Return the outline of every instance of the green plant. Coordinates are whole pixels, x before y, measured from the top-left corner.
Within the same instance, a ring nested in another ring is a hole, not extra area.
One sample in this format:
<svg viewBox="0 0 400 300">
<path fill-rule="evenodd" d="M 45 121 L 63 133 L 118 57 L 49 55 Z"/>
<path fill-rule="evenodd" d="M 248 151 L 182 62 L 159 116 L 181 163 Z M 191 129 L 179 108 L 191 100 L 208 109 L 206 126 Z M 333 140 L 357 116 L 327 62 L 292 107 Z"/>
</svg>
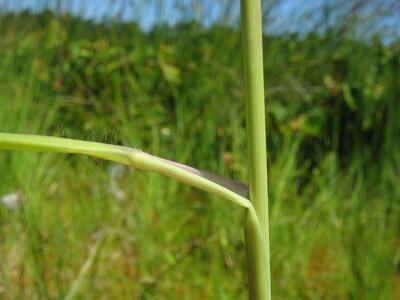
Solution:
<svg viewBox="0 0 400 300">
<path fill-rule="evenodd" d="M 249 170 L 249 180 L 250 198 L 252 202 L 261 226 L 261 240 L 259 235 L 255 235 L 256 230 L 251 218 L 246 218 L 246 237 L 248 274 L 250 299 L 271 299 L 269 255 L 269 228 L 268 205 L 267 178 L 266 140 L 265 135 L 265 114 L 264 91 L 262 41 L 261 12 L 260 1 L 252 1 L 242 0 L 241 2 L 243 27 L 245 71 L 245 87 L 246 109 L 247 113 L 246 118 L 248 136 Z"/>
<path fill-rule="evenodd" d="M 245 89 L 249 158 L 249 192 L 246 185 L 217 175 L 145 153 L 136 149 L 121 146 L 53 137 L 4 133 L 0 133 L 0 148 L 11 150 L 29 150 L 50 152 L 84 154 L 128 165 L 138 169 L 160 173 L 184 183 L 217 195 L 246 209 L 245 227 L 249 288 L 249 297 L 256 300 L 271 299 L 270 280 L 268 210 L 266 154 L 264 93 L 263 80 L 261 16 L 261 5 L 259 0 L 241 0 L 241 6 L 242 10 L 245 71 Z"/>
</svg>

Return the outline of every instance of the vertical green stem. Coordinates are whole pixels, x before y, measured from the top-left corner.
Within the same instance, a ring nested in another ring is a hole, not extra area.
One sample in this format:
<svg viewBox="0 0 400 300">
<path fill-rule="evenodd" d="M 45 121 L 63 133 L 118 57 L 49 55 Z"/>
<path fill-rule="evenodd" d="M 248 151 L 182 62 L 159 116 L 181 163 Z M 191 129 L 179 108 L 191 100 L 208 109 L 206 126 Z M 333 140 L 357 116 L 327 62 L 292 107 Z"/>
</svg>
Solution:
<svg viewBox="0 0 400 300">
<path fill-rule="evenodd" d="M 267 186 L 267 169 L 266 146 L 264 90 L 263 67 L 262 38 L 261 5 L 260 0 L 241 0 L 241 6 L 243 30 L 244 54 L 244 74 L 246 109 L 246 115 L 249 157 L 248 156 L 249 170 L 249 176 L 250 198 L 254 206 L 261 228 L 263 232 L 263 236 L 258 235 L 254 219 L 246 215 L 245 229 L 249 291 L 249 298 L 253 300 L 262 300 L 271 299 L 269 240 L 268 193 Z"/>
</svg>

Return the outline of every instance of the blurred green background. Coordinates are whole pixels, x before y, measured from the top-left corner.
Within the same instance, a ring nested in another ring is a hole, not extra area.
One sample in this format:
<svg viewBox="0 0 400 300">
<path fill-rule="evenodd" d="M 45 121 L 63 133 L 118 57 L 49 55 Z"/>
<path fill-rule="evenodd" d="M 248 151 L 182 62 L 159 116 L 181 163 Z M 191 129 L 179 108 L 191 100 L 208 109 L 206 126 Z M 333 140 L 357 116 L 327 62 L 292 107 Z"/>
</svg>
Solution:
<svg viewBox="0 0 400 300">
<path fill-rule="evenodd" d="M 400 4 L 395 0 L 327 0 L 305 1 L 263 0 L 265 84 L 270 195 L 272 287 L 273 299 L 400 299 L 400 102 Z M 151 153 L 247 182 L 247 174 L 239 0 L 95 1 L 66 0 L 62 1 L 0 1 L 0 131 L 52 135 L 134 146 Z M 247 299 L 242 210 L 216 198 L 157 175 L 144 173 L 86 157 L 0 151 L 0 299 Z"/>
</svg>

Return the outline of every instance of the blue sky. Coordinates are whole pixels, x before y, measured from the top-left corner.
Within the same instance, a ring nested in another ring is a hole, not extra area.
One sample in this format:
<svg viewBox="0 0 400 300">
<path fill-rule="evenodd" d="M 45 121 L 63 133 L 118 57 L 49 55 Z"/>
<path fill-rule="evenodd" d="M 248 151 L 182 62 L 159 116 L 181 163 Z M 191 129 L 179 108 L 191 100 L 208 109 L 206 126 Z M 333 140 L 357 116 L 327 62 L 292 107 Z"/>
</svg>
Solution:
<svg viewBox="0 0 400 300">
<path fill-rule="evenodd" d="M 173 23 L 183 17 L 190 17 L 194 18 L 199 17 L 208 24 L 212 23 L 220 17 L 221 11 L 221 7 L 228 1 L 220 0 L 121 0 L 61 0 L 61 9 L 69 11 L 82 17 L 100 20 L 105 16 L 112 16 L 118 14 L 122 11 L 122 19 L 128 19 L 135 18 L 145 27 L 151 26 L 158 18 L 169 23 Z M 56 9 L 58 0 L 0 0 L 2 6 L 12 10 L 25 9 L 36 11 L 41 9 L 45 6 Z M 305 0 L 286 1 L 281 1 L 282 4 L 278 6 L 279 13 L 284 19 L 290 15 L 301 13 L 307 8 L 326 0 L 313 0 L 309 1 Z M 237 0 L 237 5 L 234 5 L 234 10 L 237 16 L 240 0 Z M 161 11 L 157 11 L 156 7 L 161 7 Z M 202 9 L 195 9 L 201 7 Z"/>
<path fill-rule="evenodd" d="M 82 17 L 90 19 L 100 20 L 106 17 L 118 16 L 125 20 L 135 19 L 140 23 L 143 28 L 148 29 L 160 18 L 168 23 L 173 24 L 179 20 L 182 16 L 180 12 L 184 9 L 186 12 L 191 10 L 193 0 L 182 0 L 178 1 L 174 0 L 123 0 L 69 0 L 65 1 L 60 1 L 62 10 L 66 10 Z M 57 0 L 4 0 L 0 1 L 0 7 L 5 7 L 9 10 L 13 10 L 28 9 L 34 11 L 38 11 L 45 7 L 50 7 L 54 9 L 57 7 Z M 161 11 L 157 11 L 156 7 L 161 7 Z M 207 20 L 214 18 L 211 14 Z M 157 4 L 162 2 L 162 6 Z M 175 2 L 179 2 L 178 6 Z"/>
<path fill-rule="evenodd" d="M 61 9 L 70 11 L 74 14 L 79 15 L 85 18 L 100 20 L 103 18 L 117 15 L 123 19 L 128 20 L 134 18 L 141 24 L 143 28 L 148 29 L 159 20 L 166 23 L 173 24 L 183 18 L 200 18 L 205 25 L 209 25 L 221 18 L 223 4 L 227 2 L 226 0 L 69 0 L 65 1 L 61 0 Z M 276 12 L 280 17 L 278 22 L 275 21 L 277 29 L 287 26 L 284 23 L 303 13 L 306 9 L 319 4 L 322 0 L 283 0 L 280 5 L 275 8 Z M 0 5 L 3 1 L 3 6 L 10 10 L 27 9 L 37 11 L 41 9 L 45 6 L 55 9 L 57 5 L 58 0 L 0 0 Z M 238 16 L 240 0 L 233 6 L 234 15 Z M 264 0 L 265 4 L 269 3 Z"/>
<path fill-rule="evenodd" d="M 116 16 L 125 20 L 135 19 L 143 29 L 148 30 L 157 22 L 173 24 L 182 19 L 200 19 L 206 26 L 223 18 L 222 6 L 230 0 L 61 0 L 61 9 L 89 19 L 101 20 L 105 18 Z M 268 31 L 277 33 L 287 31 L 307 32 L 309 30 L 319 30 L 314 28 L 316 19 L 321 19 L 324 9 L 324 5 L 332 5 L 339 4 L 336 16 L 340 18 L 340 10 L 347 12 L 353 0 L 280 0 L 272 12 L 271 18 L 267 20 L 267 27 Z M 371 1 L 372 5 L 367 5 L 364 10 L 365 16 L 372 14 L 384 4 L 399 3 L 396 11 L 396 7 L 386 15 L 375 21 L 371 26 L 375 29 L 386 27 L 390 29 L 390 36 L 400 36 L 400 0 L 377 0 Z M 0 0 L 0 8 L 5 7 L 10 10 L 28 9 L 37 11 L 46 6 L 55 9 L 57 5 L 58 0 Z M 240 0 L 236 0 L 232 6 L 233 16 L 238 16 Z M 305 19 L 303 15 L 308 11 L 316 12 Z M 330 20 L 326 20 L 325 25 L 336 21 L 335 17 L 331 17 Z M 275 0 L 264 0 L 263 4 L 268 5 Z"/>
</svg>

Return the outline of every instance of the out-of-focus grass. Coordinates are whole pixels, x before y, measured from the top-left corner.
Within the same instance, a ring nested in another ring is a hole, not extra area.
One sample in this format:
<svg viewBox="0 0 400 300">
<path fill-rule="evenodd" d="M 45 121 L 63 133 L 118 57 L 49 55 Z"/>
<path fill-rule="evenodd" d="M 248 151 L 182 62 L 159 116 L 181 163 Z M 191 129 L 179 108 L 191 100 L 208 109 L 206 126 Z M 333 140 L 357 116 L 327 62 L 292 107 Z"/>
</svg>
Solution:
<svg viewBox="0 0 400 300">
<path fill-rule="evenodd" d="M 125 200 L 117 200 L 110 190 L 112 181 L 109 164 L 87 158 L 25 153 L 1 153 L 1 171 L 0 188 L 2 193 L 23 190 L 24 203 L 18 211 L 0 206 L 1 271 L 0 292 L 3 299 L 57 299 L 68 295 L 72 299 L 245 299 L 244 253 L 240 211 L 218 201 L 204 202 L 199 199 L 206 194 L 183 187 L 156 175 L 124 170 L 117 178 L 118 188 L 125 192 Z M 312 180 L 303 186 L 298 181 L 302 171 L 301 165 L 296 159 L 297 141 L 287 143 L 271 166 L 271 229 L 273 288 L 275 299 L 396 299 L 396 264 L 399 258 L 398 243 L 399 206 L 397 200 L 400 190 L 384 190 L 384 185 L 372 181 L 361 173 L 356 165 L 346 173 L 337 171 L 334 155 L 328 157 L 314 171 Z M 14 130 L 44 130 L 34 117 L 35 122 L 28 121 L 19 125 L 1 123 L 8 128 L 16 126 Z"/>
<path fill-rule="evenodd" d="M 176 299 L 246 299 L 244 251 L 241 210 L 197 191 L 157 175 L 124 169 L 117 170 L 113 165 L 88 158 L 63 155 L 0 152 L 0 195 L 21 190 L 24 200 L 20 209 L 12 209 L 0 204 L 0 299 Z M 274 150 L 270 165 L 272 285 L 274 299 L 397 299 L 400 295 L 398 290 L 399 276 L 396 270 L 400 260 L 399 241 L 400 217 L 398 175 L 393 169 L 365 168 L 365 162 L 356 160 L 343 169 L 335 152 L 324 154 L 318 163 L 299 154 L 302 135 L 287 134 Z M 201 90 L 206 96 L 215 91 L 214 99 L 203 106 L 198 95 L 192 103 L 190 91 L 185 94 L 173 85 L 160 89 L 167 94 L 146 94 L 145 82 L 135 80 L 135 69 L 105 79 L 113 88 L 107 99 L 98 102 L 84 94 L 69 98 L 44 87 L 44 59 L 60 59 L 45 42 L 57 43 L 57 37 L 49 38 L 47 29 L 40 33 L 24 35 L 24 41 L 31 46 L 19 49 L 27 53 L 23 61 L 2 58 L 0 72 L 0 131 L 65 135 L 69 137 L 114 141 L 143 148 L 153 153 L 244 180 L 246 176 L 245 148 L 242 103 L 230 102 L 215 78 Z M 198 75 L 205 79 L 210 75 L 231 76 L 233 84 L 223 88 L 240 94 L 240 82 L 234 70 L 214 63 L 209 65 L 218 71 Z M 168 59 L 170 48 L 150 48 L 146 50 Z M 81 74 L 74 73 L 72 68 L 64 82 L 79 81 Z M 120 83 L 122 76 L 132 76 L 129 88 Z M 69 127 L 71 115 L 83 126 Z M 131 101 L 124 99 L 124 89 L 130 90 Z M 140 70 L 154 75 L 150 64 Z M 10 41 L 7 49 L 12 53 L 15 49 Z M 210 197 L 212 201 L 200 201 L 205 197 Z M 159 85 L 167 84 L 161 77 Z M 173 70 L 168 80 L 174 80 Z M 197 84 L 197 78 L 187 78 Z M 103 135 L 98 134 L 99 129 L 104 129 Z M 84 71 L 90 72 L 90 63 Z M 123 191 L 123 197 L 115 191 Z M 133 52 L 137 56 L 145 54 Z"/>
</svg>

